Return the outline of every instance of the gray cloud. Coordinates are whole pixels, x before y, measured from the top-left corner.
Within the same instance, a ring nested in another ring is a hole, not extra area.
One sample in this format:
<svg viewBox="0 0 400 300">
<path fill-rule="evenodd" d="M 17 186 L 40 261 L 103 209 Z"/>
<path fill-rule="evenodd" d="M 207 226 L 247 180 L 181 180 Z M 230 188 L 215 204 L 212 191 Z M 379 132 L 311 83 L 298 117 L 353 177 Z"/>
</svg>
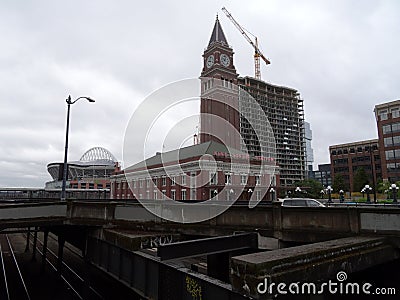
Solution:
<svg viewBox="0 0 400 300">
<path fill-rule="evenodd" d="M 244 5 L 239 1 L 163 1 L 148 4 L 141 1 L 68 1 L 63 3 L 47 0 L 37 1 L 2 1 L 0 5 L 0 39 L 2 47 L 0 51 L 0 129 L 0 186 L 42 186 L 50 178 L 46 170 L 46 163 L 63 160 L 66 109 L 65 100 L 70 93 L 73 97 L 87 95 L 97 99 L 95 104 L 80 102 L 73 105 L 71 115 L 69 159 L 76 160 L 88 149 L 94 146 L 104 146 L 121 160 L 124 131 L 131 115 L 142 99 L 156 89 L 172 81 L 199 76 L 202 65 L 201 55 L 208 42 L 217 11 L 228 41 L 235 51 L 235 65 L 240 75 L 253 75 L 252 49 L 220 10 L 225 5 L 242 25 L 258 36 L 262 49 L 272 62 L 268 67 L 262 66 L 262 78 L 269 82 L 298 89 L 305 102 L 306 119 L 311 123 L 314 136 L 313 145 L 317 164 L 328 162 L 328 146 L 333 144 L 377 137 L 373 111 L 375 104 L 399 98 L 398 80 L 400 59 L 398 54 L 400 33 L 399 2 L 395 1 L 249 1 Z"/>
</svg>

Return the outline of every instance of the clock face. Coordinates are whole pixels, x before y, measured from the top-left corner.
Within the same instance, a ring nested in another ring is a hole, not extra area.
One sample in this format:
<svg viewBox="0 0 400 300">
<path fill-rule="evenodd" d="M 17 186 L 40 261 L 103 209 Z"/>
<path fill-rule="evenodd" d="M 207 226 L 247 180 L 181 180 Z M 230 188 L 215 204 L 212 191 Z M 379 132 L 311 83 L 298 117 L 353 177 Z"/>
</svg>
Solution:
<svg viewBox="0 0 400 300">
<path fill-rule="evenodd" d="M 209 55 L 211 56 L 208 56 L 206 64 L 209 69 L 214 63 L 214 55 Z"/>
<path fill-rule="evenodd" d="M 221 62 L 223 66 L 227 67 L 228 65 L 229 67 L 230 62 L 230 58 L 225 54 L 221 54 L 220 59 Z"/>
</svg>

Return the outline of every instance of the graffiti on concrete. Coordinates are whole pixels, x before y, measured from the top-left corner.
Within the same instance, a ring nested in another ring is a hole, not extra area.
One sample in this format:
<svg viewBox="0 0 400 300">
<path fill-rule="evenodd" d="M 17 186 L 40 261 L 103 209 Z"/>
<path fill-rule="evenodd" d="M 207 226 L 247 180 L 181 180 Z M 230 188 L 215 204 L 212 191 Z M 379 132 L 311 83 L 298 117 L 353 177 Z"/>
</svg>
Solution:
<svg viewBox="0 0 400 300">
<path fill-rule="evenodd" d="M 154 236 L 142 238 L 141 243 L 141 247 L 142 249 L 149 248 L 154 248 L 165 245 L 170 244 L 173 242 L 173 236 L 171 235 L 163 235 L 161 236 Z"/>
</svg>

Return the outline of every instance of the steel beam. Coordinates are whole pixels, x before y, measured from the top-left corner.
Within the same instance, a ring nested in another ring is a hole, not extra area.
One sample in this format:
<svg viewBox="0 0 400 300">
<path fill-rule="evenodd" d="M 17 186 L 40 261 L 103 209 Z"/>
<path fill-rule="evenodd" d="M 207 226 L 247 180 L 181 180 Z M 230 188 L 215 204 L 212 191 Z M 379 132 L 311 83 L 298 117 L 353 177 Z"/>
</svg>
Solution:
<svg viewBox="0 0 400 300">
<path fill-rule="evenodd" d="M 45 271 L 46 262 L 47 254 L 48 235 L 49 232 L 48 229 L 45 229 L 44 232 L 43 244 L 42 251 L 42 261 L 41 272 L 44 273 Z"/>
<path fill-rule="evenodd" d="M 27 230 L 26 242 L 25 253 L 28 252 L 29 252 L 29 247 L 30 231 L 30 227 L 28 227 Z"/>
<path fill-rule="evenodd" d="M 245 249 L 258 249 L 258 234 L 253 232 L 249 233 L 242 233 L 229 236 L 216 237 L 193 240 L 180 242 L 159 246 L 157 250 L 157 254 L 161 260 L 165 260 L 213 254 L 226 252 Z"/>
<path fill-rule="evenodd" d="M 131 251 L 124 249 L 109 242 L 88 236 L 87 259 L 98 268 L 106 272 L 114 278 L 124 283 L 128 286 L 143 299 L 157 299 L 161 300 L 178 299 L 197 299 L 244 300 L 248 298 L 239 294 L 232 290 L 231 285 L 191 270 L 173 262 L 162 262 L 155 256 L 139 251 Z M 114 255 L 124 262 L 123 263 L 107 259 L 108 255 Z"/>
<path fill-rule="evenodd" d="M 37 233 L 38 228 L 36 226 L 35 228 L 33 242 L 33 247 L 32 256 L 31 260 L 34 261 L 36 261 L 37 239 Z"/>
<path fill-rule="evenodd" d="M 59 234 L 58 237 L 58 249 L 57 266 L 57 271 L 58 275 L 60 275 L 62 274 L 63 260 L 63 253 L 65 241 L 65 239 L 63 235 Z"/>
</svg>

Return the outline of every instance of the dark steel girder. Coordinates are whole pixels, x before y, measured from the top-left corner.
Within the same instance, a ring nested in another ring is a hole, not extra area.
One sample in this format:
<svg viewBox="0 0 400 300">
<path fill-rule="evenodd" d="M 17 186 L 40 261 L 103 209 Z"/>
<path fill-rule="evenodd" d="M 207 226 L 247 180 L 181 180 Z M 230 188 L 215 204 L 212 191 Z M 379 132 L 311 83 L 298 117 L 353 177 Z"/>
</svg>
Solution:
<svg viewBox="0 0 400 300">
<path fill-rule="evenodd" d="M 157 254 L 160 258 L 160 260 L 167 260 L 180 258 L 214 254 L 219 253 L 232 251 L 246 249 L 258 249 L 258 234 L 254 232 L 242 233 L 229 236 L 215 237 L 179 242 L 160 246 L 157 249 Z"/>
</svg>

